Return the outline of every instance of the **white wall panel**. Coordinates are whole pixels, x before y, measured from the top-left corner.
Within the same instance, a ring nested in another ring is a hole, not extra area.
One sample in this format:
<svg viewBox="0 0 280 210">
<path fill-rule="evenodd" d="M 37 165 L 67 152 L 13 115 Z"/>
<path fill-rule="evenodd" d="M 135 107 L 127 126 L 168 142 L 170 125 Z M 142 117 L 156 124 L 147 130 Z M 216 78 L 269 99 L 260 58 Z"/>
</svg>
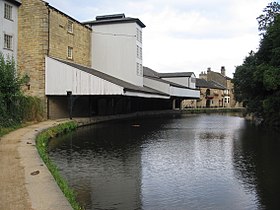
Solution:
<svg viewBox="0 0 280 210">
<path fill-rule="evenodd" d="M 192 98 L 200 98 L 200 92 L 199 90 L 195 90 L 189 89 L 179 88 L 171 86 L 170 91 L 170 95 L 173 96 L 179 97 Z"/>
<path fill-rule="evenodd" d="M 139 42 L 136 39 L 136 33 L 137 23 L 122 23 L 120 24 L 100 25 L 96 25 L 92 26 L 92 68 L 110 75 L 138 86 L 143 86 L 143 76 L 137 74 L 137 69 L 136 62 L 142 64 L 142 60 L 137 59 L 137 44 L 141 46 Z"/>
<path fill-rule="evenodd" d="M 151 79 L 144 77 L 144 78 L 143 82 L 145 86 L 153 89 L 156 90 L 160 91 L 167 94 L 170 94 L 170 85 L 162 82 Z"/>
<path fill-rule="evenodd" d="M 48 57 L 46 57 L 46 95 L 66 95 L 68 91 L 72 91 L 73 95 L 121 95 L 123 94 L 123 88 L 110 82 L 70 66 Z"/>
</svg>

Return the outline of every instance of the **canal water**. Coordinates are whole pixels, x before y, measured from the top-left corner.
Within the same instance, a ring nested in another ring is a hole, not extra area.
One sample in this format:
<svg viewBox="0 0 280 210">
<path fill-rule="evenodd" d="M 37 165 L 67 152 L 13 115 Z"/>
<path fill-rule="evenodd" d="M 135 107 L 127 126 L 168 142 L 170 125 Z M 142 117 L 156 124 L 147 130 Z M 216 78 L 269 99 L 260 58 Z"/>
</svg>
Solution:
<svg viewBox="0 0 280 210">
<path fill-rule="evenodd" d="M 81 128 L 70 134 L 54 139 L 50 143 L 50 157 L 58 166 L 62 175 L 66 178 L 77 194 L 79 202 L 88 209 L 111 209 L 176 210 L 215 210 L 280 209 L 280 138 L 278 134 L 253 127 L 241 117 L 231 115 L 215 114 L 202 114 L 180 117 L 174 117 L 151 119 L 119 121 L 94 125 Z"/>
</svg>

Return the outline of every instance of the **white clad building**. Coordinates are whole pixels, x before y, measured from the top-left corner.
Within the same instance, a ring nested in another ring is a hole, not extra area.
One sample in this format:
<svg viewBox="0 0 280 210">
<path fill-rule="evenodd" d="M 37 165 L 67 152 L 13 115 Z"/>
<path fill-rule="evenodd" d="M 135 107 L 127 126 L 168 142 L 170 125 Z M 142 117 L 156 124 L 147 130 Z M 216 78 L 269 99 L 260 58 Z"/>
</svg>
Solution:
<svg viewBox="0 0 280 210">
<path fill-rule="evenodd" d="M 21 4 L 21 1 L 17 0 L 0 0 L 0 50 L 4 55 L 5 57 L 9 56 L 11 58 L 12 56 L 15 60 L 17 59 L 18 39 L 18 8 Z"/>
<path fill-rule="evenodd" d="M 139 19 L 126 17 L 124 14 L 117 14 L 113 15 L 96 16 L 96 20 L 83 23 L 92 27 L 92 41 L 91 45 L 92 53 L 92 68 L 112 76 L 130 83 L 137 86 L 143 86 L 143 65 L 142 58 L 143 60 L 142 51 L 142 28 L 146 27 Z"/>
</svg>

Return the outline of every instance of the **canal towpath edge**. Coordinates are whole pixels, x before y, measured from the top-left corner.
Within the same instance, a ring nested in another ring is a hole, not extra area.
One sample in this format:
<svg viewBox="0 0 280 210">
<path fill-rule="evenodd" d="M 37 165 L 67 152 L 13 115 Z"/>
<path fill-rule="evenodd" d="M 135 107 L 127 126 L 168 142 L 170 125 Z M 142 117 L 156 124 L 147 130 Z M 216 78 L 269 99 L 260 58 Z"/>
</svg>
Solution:
<svg viewBox="0 0 280 210">
<path fill-rule="evenodd" d="M 35 139 L 38 134 L 44 130 L 57 125 L 69 121 L 67 120 L 50 120 L 35 124 L 19 129 L 1 137 L 0 142 L 0 209 L 11 210 L 19 209 L 34 210 L 65 210 L 72 209 L 71 206 L 58 186 L 50 172 L 41 159 L 37 151 L 35 144 Z"/>
</svg>

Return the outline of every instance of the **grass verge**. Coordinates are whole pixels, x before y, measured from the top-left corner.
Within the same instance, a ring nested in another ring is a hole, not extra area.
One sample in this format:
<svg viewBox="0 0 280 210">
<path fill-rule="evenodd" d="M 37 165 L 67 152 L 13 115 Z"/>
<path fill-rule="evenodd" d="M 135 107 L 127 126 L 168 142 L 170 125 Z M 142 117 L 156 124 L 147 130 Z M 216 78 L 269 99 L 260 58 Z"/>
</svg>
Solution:
<svg viewBox="0 0 280 210">
<path fill-rule="evenodd" d="M 76 199 L 76 195 L 72 189 L 69 186 L 66 180 L 61 176 L 57 167 L 50 159 L 48 155 L 48 144 L 50 139 L 69 132 L 76 129 L 77 127 L 77 123 L 73 121 L 69 122 L 67 122 L 51 128 L 44 131 L 39 134 L 36 138 L 36 146 L 39 153 L 42 159 L 45 163 L 57 183 L 64 194 L 66 198 L 67 198 L 73 209 L 77 210 L 81 210 L 85 208 L 80 206 Z"/>
</svg>

